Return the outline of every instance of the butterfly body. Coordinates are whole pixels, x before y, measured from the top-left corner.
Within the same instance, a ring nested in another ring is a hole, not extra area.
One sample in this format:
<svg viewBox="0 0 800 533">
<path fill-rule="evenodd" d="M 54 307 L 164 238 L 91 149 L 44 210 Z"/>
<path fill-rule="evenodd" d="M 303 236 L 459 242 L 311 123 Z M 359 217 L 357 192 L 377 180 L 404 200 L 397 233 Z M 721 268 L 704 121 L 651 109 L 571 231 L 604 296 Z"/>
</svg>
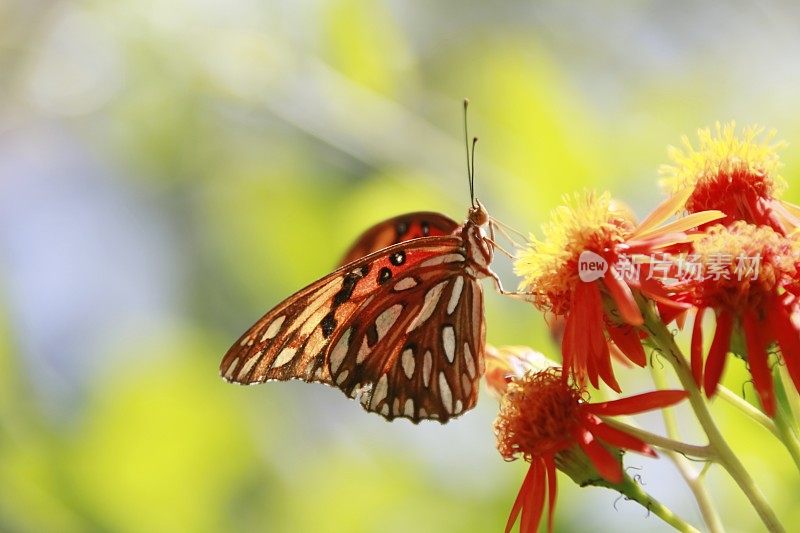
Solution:
<svg viewBox="0 0 800 533">
<path fill-rule="evenodd" d="M 376 412 L 390 420 L 401 416 L 414 422 L 431 418 L 443 422 L 472 408 L 477 400 L 478 386 L 484 364 L 485 329 L 480 278 L 494 275 L 489 267 L 494 252 L 483 231 L 489 216 L 478 202 L 462 226 L 437 213 L 414 213 L 390 219 L 366 231 L 346 255 L 347 264 L 288 298 L 255 323 L 228 351 L 220 364 L 221 375 L 228 381 L 245 384 L 276 380 L 299 379 L 336 386 L 368 410 Z"/>
</svg>

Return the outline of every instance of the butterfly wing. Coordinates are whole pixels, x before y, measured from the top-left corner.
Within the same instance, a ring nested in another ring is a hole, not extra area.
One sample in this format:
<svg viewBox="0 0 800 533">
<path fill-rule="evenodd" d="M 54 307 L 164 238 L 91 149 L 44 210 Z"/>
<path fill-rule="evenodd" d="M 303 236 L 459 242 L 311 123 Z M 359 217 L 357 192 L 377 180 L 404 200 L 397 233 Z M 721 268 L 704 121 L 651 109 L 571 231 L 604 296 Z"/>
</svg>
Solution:
<svg viewBox="0 0 800 533">
<path fill-rule="evenodd" d="M 465 257 L 458 258 L 454 255 L 428 267 L 410 269 L 387 285 L 389 289 L 381 298 L 365 302 L 355 315 L 348 328 L 340 331 L 333 341 L 329 362 L 330 375 L 338 387 L 350 397 L 357 398 L 366 410 L 376 412 L 390 420 L 397 417 L 405 417 L 416 423 L 423 419 L 436 419 L 443 423 L 475 406 L 484 363 L 485 329 L 481 288 L 476 279 L 465 272 Z"/>
<path fill-rule="evenodd" d="M 358 309 L 374 299 L 378 306 L 388 292 L 388 282 L 396 277 L 395 272 L 425 268 L 428 263 L 446 258 L 464 258 L 461 238 L 453 236 L 427 238 L 392 246 L 369 255 L 346 265 L 293 295 L 266 314 L 240 337 L 224 356 L 220 366 L 220 373 L 228 381 L 245 384 L 274 380 L 300 379 L 332 384 L 327 361 L 331 342 L 342 329 L 346 329 Z"/>
<path fill-rule="evenodd" d="M 399 243 L 422 237 L 451 235 L 459 227 L 458 223 L 443 215 L 433 212 L 415 212 L 394 217 L 374 225 L 359 236 L 349 250 L 345 253 L 340 265 L 347 264 L 387 247 Z"/>
</svg>

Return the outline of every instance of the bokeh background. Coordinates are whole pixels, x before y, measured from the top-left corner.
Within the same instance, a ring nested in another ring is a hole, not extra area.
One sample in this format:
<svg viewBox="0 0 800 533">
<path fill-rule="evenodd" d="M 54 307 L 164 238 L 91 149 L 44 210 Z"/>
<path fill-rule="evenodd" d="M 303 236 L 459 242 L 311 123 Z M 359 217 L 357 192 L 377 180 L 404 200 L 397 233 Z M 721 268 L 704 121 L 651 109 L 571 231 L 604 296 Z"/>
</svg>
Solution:
<svg viewBox="0 0 800 533">
<path fill-rule="evenodd" d="M 447 425 L 386 423 L 330 388 L 288 382 L 241 389 L 218 379 L 217 363 L 231 342 L 261 314 L 290 293 L 327 272 L 357 233 L 375 221 L 409 210 L 438 210 L 461 220 L 468 204 L 461 126 L 461 98 L 471 98 L 471 130 L 478 135 L 477 191 L 492 214 L 523 230 L 535 230 L 564 193 L 585 188 L 608 189 L 643 215 L 662 198 L 656 180 L 668 146 L 696 128 L 729 119 L 774 127 L 792 146 L 783 153 L 790 200 L 800 200 L 796 177 L 800 169 L 800 9 L 794 2 L 559 2 L 444 2 L 356 0 L 157 0 L 83 1 L 3 0 L 0 4 L 0 531 L 93 531 L 480 532 L 501 530 L 526 468 L 521 462 L 504 463 L 495 450 L 491 424 L 498 405 L 485 391 L 478 409 Z M 786 524 L 799 522 L 798 481 L 788 457 L 761 429 L 717 405 L 717 415 Z M 603 489 L 578 489 L 562 477 L 557 519 L 558 531 L 668 530 L 655 516 Z M 503 300 L 487 288 L 488 339 L 495 344 L 526 344 L 556 355 L 541 315 L 523 304 Z M 691 522 L 701 524 L 698 510 L 671 464 L 628 456 L 646 488 Z M 712 468 L 708 480 L 730 531 L 757 531 L 757 518 L 723 474 Z M 732 389 L 753 396 L 740 363 L 732 364 L 725 379 Z M 629 392 L 649 387 L 643 373 L 623 373 Z M 516 285 L 507 260 L 499 256 L 496 267 L 509 286 Z M 659 416 L 643 417 L 642 424 L 659 431 Z M 697 437 L 686 414 L 686 437 Z"/>
</svg>

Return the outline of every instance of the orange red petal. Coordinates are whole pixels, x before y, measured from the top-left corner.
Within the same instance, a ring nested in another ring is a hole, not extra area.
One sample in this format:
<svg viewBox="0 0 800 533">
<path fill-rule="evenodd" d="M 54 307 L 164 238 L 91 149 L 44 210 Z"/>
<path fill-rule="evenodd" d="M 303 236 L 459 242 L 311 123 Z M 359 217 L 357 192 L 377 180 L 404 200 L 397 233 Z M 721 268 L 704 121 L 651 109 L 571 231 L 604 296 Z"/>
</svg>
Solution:
<svg viewBox="0 0 800 533">
<path fill-rule="evenodd" d="M 540 459 L 533 461 L 532 466 L 535 470 L 534 474 L 535 478 L 527 505 L 523 506 L 521 522 L 520 533 L 536 533 L 543 513 L 546 490 L 546 480 L 545 475 L 546 471 L 543 464 L 543 461 Z"/>
<path fill-rule="evenodd" d="M 686 202 L 693 192 L 689 187 L 666 199 L 653 210 L 639 225 L 631 236 L 632 240 L 640 238 L 659 226 L 684 207 Z"/>
<path fill-rule="evenodd" d="M 605 285 L 614 301 L 623 319 L 629 324 L 637 327 L 643 323 L 643 318 L 629 286 L 620 277 L 616 270 L 611 268 L 603 279 L 604 286 Z"/>
<path fill-rule="evenodd" d="M 538 460 L 534 460 L 531 464 L 518 493 L 506 524 L 505 533 L 509 533 L 512 529 L 532 490 L 533 486 L 537 481 L 537 476 L 536 476 Z"/>
<path fill-rule="evenodd" d="M 646 355 L 642 345 L 638 330 L 630 326 L 618 326 L 611 324 L 607 324 L 607 330 L 613 342 L 626 357 L 632 362 L 640 367 L 644 367 L 646 363 Z"/>
<path fill-rule="evenodd" d="M 688 393 L 682 390 L 658 390 L 618 399 L 605 402 L 585 404 L 582 408 L 585 412 L 600 416 L 607 416 L 630 415 L 671 406 L 681 401 L 687 397 Z"/>
<path fill-rule="evenodd" d="M 800 332 L 797 325 L 793 323 L 792 318 L 787 309 L 776 299 L 774 303 L 768 307 L 768 322 L 773 338 L 776 339 L 781 350 L 781 354 L 786 366 L 788 372 L 797 390 L 800 390 Z"/>
<path fill-rule="evenodd" d="M 612 483 L 618 483 L 622 481 L 623 473 L 619 459 L 613 455 L 599 443 L 596 437 L 586 427 L 579 427 L 576 431 L 576 438 L 579 445 L 590 459 L 600 475 L 604 478 Z"/>
<path fill-rule="evenodd" d="M 587 415 L 588 421 L 591 425 L 590 431 L 599 439 L 609 444 L 618 448 L 637 452 L 652 457 L 657 457 L 656 453 L 645 442 L 634 436 L 602 422 L 599 418 L 594 415 Z"/>
<path fill-rule="evenodd" d="M 730 312 L 723 310 L 718 314 L 715 333 L 705 366 L 704 379 L 704 388 L 708 397 L 715 395 L 724 367 L 729 349 L 730 341 L 734 323 L 734 319 Z"/>
<path fill-rule="evenodd" d="M 556 468 L 554 458 L 545 458 L 544 462 L 546 469 L 546 473 L 548 484 L 548 533 L 552 533 L 553 529 L 553 521 L 555 506 L 557 498 L 557 479 Z"/>
<path fill-rule="evenodd" d="M 698 387 L 702 387 L 703 369 L 703 350 L 702 319 L 706 308 L 699 308 L 696 313 L 693 325 L 691 341 L 691 367 L 694 380 Z"/>
<path fill-rule="evenodd" d="M 749 365 L 755 388 L 758 393 L 764 412 L 771 417 L 774 416 L 776 407 L 772 377 L 768 363 L 767 347 L 762 332 L 762 328 L 754 312 L 750 311 L 745 315 L 743 322 Z"/>
</svg>

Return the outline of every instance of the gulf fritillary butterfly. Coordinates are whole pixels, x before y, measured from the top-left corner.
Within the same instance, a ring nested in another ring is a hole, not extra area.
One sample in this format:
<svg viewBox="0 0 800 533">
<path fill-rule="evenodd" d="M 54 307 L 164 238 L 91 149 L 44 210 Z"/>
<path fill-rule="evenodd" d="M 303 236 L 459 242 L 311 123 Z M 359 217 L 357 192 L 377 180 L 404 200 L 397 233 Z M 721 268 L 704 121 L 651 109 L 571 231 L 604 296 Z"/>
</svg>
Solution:
<svg viewBox="0 0 800 533">
<path fill-rule="evenodd" d="M 466 221 L 461 225 L 439 213 L 421 212 L 394 217 L 367 230 L 345 255 L 342 267 L 289 297 L 261 318 L 239 338 L 222 359 L 219 372 L 229 383 L 252 384 L 272 380 L 299 379 L 336 386 L 347 396 L 358 400 L 367 411 L 377 412 L 388 420 L 403 416 L 415 423 L 428 418 L 444 423 L 476 406 L 479 382 L 484 370 L 485 325 L 483 313 L 483 295 L 479 280 L 488 276 L 500 283 L 489 267 L 494 247 L 484 230 L 492 227 L 487 211 L 473 196 L 473 166 L 468 163 L 472 204 Z"/>
</svg>

